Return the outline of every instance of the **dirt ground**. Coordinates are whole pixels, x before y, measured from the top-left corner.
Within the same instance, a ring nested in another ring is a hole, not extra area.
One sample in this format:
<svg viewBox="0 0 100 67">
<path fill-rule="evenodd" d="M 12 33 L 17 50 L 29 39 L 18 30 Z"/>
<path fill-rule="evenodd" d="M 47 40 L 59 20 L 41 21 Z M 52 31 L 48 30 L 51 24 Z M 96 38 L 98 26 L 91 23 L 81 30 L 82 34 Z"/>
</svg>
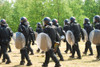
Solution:
<svg viewBox="0 0 100 67">
<path fill-rule="evenodd" d="M 61 62 L 61 67 L 100 67 L 100 61 L 97 61 L 96 58 L 96 47 L 97 46 L 93 45 L 92 46 L 94 54 L 93 56 L 89 56 L 88 57 L 89 51 L 86 56 L 84 55 L 83 54 L 84 48 L 85 46 L 83 42 L 80 42 L 79 45 L 82 57 L 82 59 L 81 60 L 77 59 L 72 59 L 68 57 L 72 54 L 68 53 L 69 54 L 64 53 L 66 47 L 66 43 L 62 42 L 60 48 L 63 55 L 65 61 L 61 61 L 60 64 Z M 26 64 L 21 66 L 20 64 L 19 66 L 20 60 L 20 54 L 19 49 L 18 51 L 15 47 L 15 44 L 14 46 L 12 42 L 11 44 L 12 52 L 10 53 L 8 53 L 11 59 L 11 62 L 13 63 L 8 64 L 2 63 L 2 57 L 0 60 L 0 67 L 27 67 Z M 31 60 L 33 64 L 33 65 L 29 67 L 41 67 L 41 66 L 44 61 L 44 54 L 38 53 L 36 52 L 37 48 L 37 45 L 35 45 L 31 47 L 34 49 L 34 55 L 30 55 Z M 48 66 L 49 67 L 54 67 L 55 64 L 54 63 L 51 59 L 50 62 Z M 76 56 L 77 58 L 77 53 Z M 58 58 L 59 60 L 59 57 Z"/>
</svg>

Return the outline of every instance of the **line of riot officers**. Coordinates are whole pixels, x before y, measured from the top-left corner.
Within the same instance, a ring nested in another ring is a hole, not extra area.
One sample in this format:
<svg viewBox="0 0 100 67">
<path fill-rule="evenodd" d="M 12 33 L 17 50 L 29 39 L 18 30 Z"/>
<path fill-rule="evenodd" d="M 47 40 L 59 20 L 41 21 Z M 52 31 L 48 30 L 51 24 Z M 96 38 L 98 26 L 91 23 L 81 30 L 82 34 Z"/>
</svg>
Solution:
<svg viewBox="0 0 100 67">
<path fill-rule="evenodd" d="M 49 36 L 52 42 L 52 46 L 51 49 L 50 49 L 46 52 L 45 53 L 45 60 L 42 66 L 43 67 L 47 67 L 50 59 L 51 57 L 52 59 L 55 63 L 55 67 L 59 67 L 61 66 L 59 61 L 57 57 L 56 56 L 57 53 L 60 59 L 60 61 L 64 61 L 63 55 L 62 55 L 59 47 L 61 44 L 61 40 L 63 40 L 66 44 L 66 48 L 65 53 L 68 53 L 69 50 L 72 55 L 71 54 L 70 58 L 74 58 L 75 57 L 75 53 L 76 51 L 78 56 L 77 59 L 81 59 L 82 58 L 81 55 L 78 42 L 80 42 L 80 38 L 84 39 L 86 37 L 84 37 L 82 29 L 79 23 L 76 22 L 76 18 L 71 16 L 70 21 L 67 19 L 64 20 L 64 27 L 62 28 L 59 24 L 58 20 L 57 19 L 53 19 L 51 22 L 51 19 L 49 17 L 45 17 L 43 20 L 43 27 L 41 23 L 37 23 L 37 26 L 36 31 L 38 34 L 43 32 Z M 34 40 L 36 39 L 35 36 L 33 29 L 30 27 L 29 22 L 28 22 L 26 17 L 22 17 L 20 20 L 19 26 L 18 28 L 18 32 L 24 33 L 22 34 L 26 37 L 25 38 L 26 43 L 24 48 L 20 49 L 21 57 L 20 65 L 24 65 L 25 63 L 25 58 L 27 61 L 27 66 L 33 65 L 32 64 L 32 63 L 30 59 L 28 54 L 29 54 L 30 51 L 32 56 L 34 54 L 30 44 L 31 44 L 31 41 L 33 46 L 34 44 Z M 11 42 L 11 38 L 13 35 L 13 33 L 4 19 L 3 18 L 0 22 L 0 59 L 2 55 L 3 57 L 2 62 L 5 62 L 6 60 L 6 64 L 12 63 L 11 62 L 11 61 L 8 54 L 7 53 L 7 49 L 9 46 L 10 40 Z M 94 19 L 94 28 L 92 24 L 90 24 L 90 22 L 89 18 L 85 18 L 84 21 L 83 26 L 89 36 L 90 32 L 95 28 L 100 30 L 100 17 L 99 15 L 95 15 L 93 19 Z M 75 38 L 75 42 L 74 45 L 70 45 L 66 39 L 66 34 L 65 34 L 69 29 L 73 34 Z M 85 49 L 83 53 L 83 54 L 87 54 L 88 48 L 90 52 L 89 56 L 93 55 L 93 51 L 91 45 L 91 43 L 89 39 L 89 37 L 88 35 L 88 39 L 86 43 L 85 44 Z M 96 45 L 97 53 L 97 59 L 100 59 L 100 45 L 98 45 L 97 47 Z M 57 47 L 55 47 L 55 43 L 56 44 L 59 43 Z M 39 49 L 36 51 L 38 52 L 41 50 Z"/>
</svg>

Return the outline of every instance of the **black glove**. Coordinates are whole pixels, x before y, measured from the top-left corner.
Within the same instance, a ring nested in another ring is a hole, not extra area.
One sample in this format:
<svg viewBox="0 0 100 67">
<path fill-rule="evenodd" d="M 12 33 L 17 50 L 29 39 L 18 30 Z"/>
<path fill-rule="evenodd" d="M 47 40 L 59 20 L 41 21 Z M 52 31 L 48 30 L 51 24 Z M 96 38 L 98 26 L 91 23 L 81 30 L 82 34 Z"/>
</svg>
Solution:
<svg viewBox="0 0 100 67">
<path fill-rule="evenodd" d="M 66 42 L 66 39 L 64 39 L 63 42 Z"/>
<path fill-rule="evenodd" d="M 82 36 L 82 40 L 84 40 L 84 36 Z"/>
<path fill-rule="evenodd" d="M 32 45 L 34 45 L 34 41 L 33 40 Z"/>
</svg>

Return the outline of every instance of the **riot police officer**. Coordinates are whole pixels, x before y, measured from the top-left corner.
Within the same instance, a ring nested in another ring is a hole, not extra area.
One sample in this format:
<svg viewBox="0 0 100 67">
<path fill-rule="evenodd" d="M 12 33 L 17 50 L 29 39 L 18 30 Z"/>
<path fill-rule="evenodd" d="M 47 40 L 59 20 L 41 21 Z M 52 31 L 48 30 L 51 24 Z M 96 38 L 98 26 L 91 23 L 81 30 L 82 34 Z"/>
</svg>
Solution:
<svg viewBox="0 0 100 67">
<path fill-rule="evenodd" d="M 70 24 L 68 20 L 69 19 L 65 19 L 64 21 L 64 25 L 63 29 L 66 33 L 69 29 L 70 31 Z M 66 39 L 65 37 L 64 42 L 66 42 L 66 48 L 65 53 L 69 52 L 68 51 L 69 49 L 71 54 L 72 53 L 71 46 L 66 40 Z"/>
<path fill-rule="evenodd" d="M 81 29 L 80 24 L 79 24 L 74 20 L 76 20 L 75 17 L 71 17 L 70 20 L 70 29 L 74 35 L 75 39 L 75 43 L 72 47 L 72 55 L 69 57 L 74 58 L 75 51 L 76 51 L 78 56 L 77 59 L 81 59 L 81 56 L 78 43 L 80 40 Z"/>
<path fill-rule="evenodd" d="M 25 57 L 27 61 L 27 66 L 33 65 L 32 64 L 30 58 L 29 60 L 28 49 L 29 41 L 30 35 L 33 43 L 34 45 L 34 40 L 33 35 L 34 35 L 32 30 L 30 30 L 30 28 L 28 24 L 27 19 L 26 17 L 22 17 L 20 20 L 20 26 L 19 24 L 18 32 L 24 33 L 22 34 L 25 36 L 25 40 L 26 42 L 25 47 L 20 50 L 21 56 L 21 58 L 20 65 L 24 65 L 25 61 Z"/>
<path fill-rule="evenodd" d="M 32 34 L 33 34 L 33 37 L 31 38 L 31 34 L 29 37 L 29 42 L 28 49 L 28 53 L 31 52 L 30 55 L 34 55 L 34 54 L 33 50 L 31 46 L 31 42 L 34 40 L 32 38 L 34 38 L 35 40 L 35 35 L 33 30 L 32 27 L 30 27 L 29 21 L 28 23 L 29 29 L 30 29 Z M 34 45 L 33 43 L 32 45 Z"/>
<path fill-rule="evenodd" d="M 93 21 L 94 19 L 95 29 L 99 29 L 100 31 L 100 16 L 99 15 L 95 15 L 97 16 L 94 16 Z M 96 58 L 100 60 L 100 45 L 98 45 L 97 47 L 96 45 L 97 53 L 97 57 Z"/>
<path fill-rule="evenodd" d="M 13 34 L 12 30 L 8 27 L 8 24 L 7 24 L 5 19 L 2 19 L 0 22 L 1 26 L 0 27 L 0 44 L 1 46 L 0 57 L 3 55 L 3 60 L 1 61 L 5 62 L 5 60 L 7 60 L 6 63 L 7 64 L 11 63 L 11 61 L 7 53 L 7 49 L 9 45 L 10 40 L 13 35 Z"/>
<path fill-rule="evenodd" d="M 43 32 L 43 30 L 42 26 L 40 22 L 38 22 L 37 25 L 36 31 L 38 34 L 42 32 Z M 37 51 L 39 54 L 40 50 L 39 47 Z M 45 53 L 43 51 L 40 53 Z"/>
<path fill-rule="evenodd" d="M 89 35 L 90 33 L 93 29 L 93 27 L 90 23 L 90 22 L 89 18 L 85 18 L 84 21 L 84 25 L 83 23 L 84 28 L 86 31 L 88 35 L 88 40 L 85 44 L 85 52 L 84 50 L 83 54 L 87 54 L 88 48 L 90 52 L 89 56 L 90 55 L 93 55 L 93 51 L 91 46 L 91 42 L 89 40 Z"/>
<path fill-rule="evenodd" d="M 56 63 L 55 67 L 60 67 L 61 66 L 54 52 L 54 45 L 56 42 L 58 38 L 57 33 L 55 30 L 56 29 L 53 29 L 50 22 L 52 20 L 48 17 L 45 17 L 43 21 L 44 21 L 44 27 L 43 32 L 49 35 L 50 38 L 52 42 L 52 48 L 45 53 L 46 57 L 45 56 L 45 61 L 42 66 L 45 67 L 47 67 L 50 59 L 50 56 L 55 63 Z"/>
<path fill-rule="evenodd" d="M 58 33 L 60 38 L 63 34 L 64 35 L 62 28 L 58 25 L 58 20 L 57 19 L 53 19 L 52 22 L 52 26 L 53 24 L 56 28 L 55 29 Z M 55 53 L 57 53 L 60 58 L 60 61 L 64 61 L 63 57 L 59 48 L 60 47 L 58 47 Z M 61 39 L 59 39 L 60 41 L 61 44 Z"/>
<path fill-rule="evenodd" d="M 39 33 L 43 32 L 43 30 L 42 26 L 40 22 L 38 22 L 37 25 L 36 32 Z"/>
</svg>

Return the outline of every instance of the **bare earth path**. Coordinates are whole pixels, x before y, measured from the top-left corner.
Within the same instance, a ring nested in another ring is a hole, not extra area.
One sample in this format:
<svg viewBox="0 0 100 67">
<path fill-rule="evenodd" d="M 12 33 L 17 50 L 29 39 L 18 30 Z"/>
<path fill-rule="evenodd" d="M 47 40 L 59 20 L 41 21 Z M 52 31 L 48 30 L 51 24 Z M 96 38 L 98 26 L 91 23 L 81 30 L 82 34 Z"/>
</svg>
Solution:
<svg viewBox="0 0 100 67">
<path fill-rule="evenodd" d="M 66 45 L 63 41 L 61 44 L 60 50 L 61 48 L 62 55 L 63 53 L 64 59 L 66 61 L 62 61 L 60 62 L 62 66 L 60 67 L 100 67 L 100 61 L 97 61 L 95 57 L 96 57 L 96 49 L 95 45 L 92 45 L 94 54 L 93 56 L 89 56 L 88 57 L 89 51 L 85 57 L 83 54 L 84 48 L 85 46 L 83 42 L 80 42 L 79 45 L 82 57 L 82 59 L 81 60 L 75 59 L 70 59 L 69 57 L 71 54 L 70 53 L 66 54 L 65 55 L 64 51 L 66 47 Z M 11 59 L 11 62 L 13 63 L 8 64 L 8 65 L 4 63 L 1 62 L 3 60 L 1 59 L 0 58 L 0 67 L 27 67 L 26 64 L 21 66 L 19 65 L 20 61 L 20 54 L 19 50 L 17 50 L 13 44 L 11 44 L 12 52 L 10 53 L 8 53 Z M 37 45 L 35 45 L 31 47 L 35 50 L 34 51 L 35 55 L 30 55 L 31 60 L 33 64 L 33 65 L 29 67 L 41 67 L 42 64 L 44 60 L 44 55 L 39 53 L 36 53 L 37 47 Z M 54 67 L 55 63 L 54 65 L 54 61 L 53 63 L 51 59 L 50 62 L 48 66 L 50 67 Z"/>
</svg>

